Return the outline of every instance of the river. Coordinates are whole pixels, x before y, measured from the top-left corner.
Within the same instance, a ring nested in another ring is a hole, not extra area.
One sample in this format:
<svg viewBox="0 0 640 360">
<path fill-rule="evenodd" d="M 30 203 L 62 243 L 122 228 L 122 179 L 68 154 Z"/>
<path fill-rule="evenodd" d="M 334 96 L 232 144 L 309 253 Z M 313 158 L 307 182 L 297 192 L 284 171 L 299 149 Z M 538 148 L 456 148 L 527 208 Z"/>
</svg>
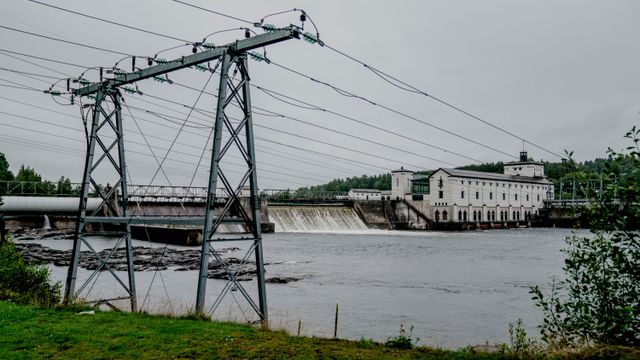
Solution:
<svg viewBox="0 0 640 360">
<path fill-rule="evenodd" d="M 536 336 L 541 314 L 532 301 L 528 289 L 530 285 L 546 285 L 553 275 L 561 277 L 562 273 L 564 237 L 571 234 L 571 230 L 536 228 L 461 232 L 421 232 L 375 231 L 323 233 L 285 233 L 265 234 L 263 238 L 267 276 L 285 276 L 304 277 L 300 281 L 284 284 L 267 284 L 270 323 L 273 328 L 284 328 L 295 334 L 300 320 L 303 335 L 332 337 L 336 303 L 340 305 L 338 337 L 352 339 L 369 338 L 381 341 L 398 334 L 399 327 L 413 328 L 412 336 L 420 338 L 420 344 L 448 348 L 456 348 L 468 345 L 503 342 L 508 340 L 507 326 L 521 318 L 530 335 Z M 145 311 L 183 313 L 194 307 L 197 271 L 175 271 L 169 269 L 161 272 L 137 272 L 136 277 L 139 301 L 142 305 L 146 293 Z M 237 290 L 214 316 L 244 321 L 243 311 L 250 311 Z M 71 248 L 71 240 L 38 240 L 42 245 L 62 249 Z M 207 300 L 211 303 L 225 281 L 209 280 Z M 103 273 L 92 295 L 109 292 L 108 273 Z M 53 277 L 64 282 L 67 268 L 51 266 Z M 95 239 L 94 246 L 104 248 L 112 246 L 114 239 Z M 242 283 L 251 294 L 255 293 L 255 281 Z M 86 278 L 88 271 L 79 269 L 79 278 Z M 141 241 L 134 241 L 136 246 L 149 244 Z"/>
</svg>

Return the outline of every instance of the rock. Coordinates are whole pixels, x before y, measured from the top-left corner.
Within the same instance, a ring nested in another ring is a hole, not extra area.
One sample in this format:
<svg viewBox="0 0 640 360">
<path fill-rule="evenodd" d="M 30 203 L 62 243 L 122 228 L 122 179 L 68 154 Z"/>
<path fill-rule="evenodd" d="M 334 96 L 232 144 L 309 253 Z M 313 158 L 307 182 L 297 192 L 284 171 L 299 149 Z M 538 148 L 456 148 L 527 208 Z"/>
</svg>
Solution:
<svg viewBox="0 0 640 360">
<path fill-rule="evenodd" d="M 304 278 L 294 277 L 273 277 L 265 280 L 266 283 L 279 284 L 284 284 L 292 282 L 296 282 L 303 279 Z"/>
<path fill-rule="evenodd" d="M 156 248 L 137 246 L 133 248 L 134 255 L 133 259 L 134 271 L 165 271 L 172 267 L 176 271 L 195 271 L 200 269 L 200 250 L 184 249 L 176 249 L 165 247 Z M 127 271 L 128 265 L 126 248 L 119 248 L 112 252 L 112 249 L 105 249 L 97 253 L 99 258 L 88 250 L 81 251 L 78 266 L 91 271 L 100 268 L 100 271 L 107 271 L 109 267 L 115 271 Z M 15 246 L 20 251 L 27 262 L 40 265 L 45 264 L 68 267 L 71 261 L 72 250 L 59 250 L 50 248 L 37 243 L 16 242 Z M 256 262 L 248 261 L 242 264 L 242 259 L 234 257 L 223 258 L 223 263 L 214 258 L 208 264 L 208 278 L 230 280 L 229 272 L 235 274 L 236 281 L 250 281 L 256 277 Z M 275 277 L 266 281 L 272 283 L 287 283 L 300 280 L 303 278 L 289 277 Z M 218 257 L 222 257 L 223 252 L 228 253 L 240 250 L 232 247 L 218 250 Z M 39 239 L 41 237 L 26 235 L 21 238 Z M 106 264 L 101 266 L 102 259 L 106 259 L 112 253 Z M 53 235 L 48 238 L 53 240 Z M 48 232 L 47 235 L 54 233 Z"/>
</svg>

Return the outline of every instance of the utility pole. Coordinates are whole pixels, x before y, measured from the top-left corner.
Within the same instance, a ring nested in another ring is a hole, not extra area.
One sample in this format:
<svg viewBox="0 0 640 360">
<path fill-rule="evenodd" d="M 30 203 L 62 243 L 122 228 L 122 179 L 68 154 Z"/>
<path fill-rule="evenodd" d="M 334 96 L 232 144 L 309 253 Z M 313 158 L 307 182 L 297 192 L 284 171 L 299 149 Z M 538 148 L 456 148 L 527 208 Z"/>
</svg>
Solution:
<svg viewBox="0 0 640 360">
<path fill-rule="evenodd" d="M 65 292 L 65 302 L 69 302 L 78 297 L 100 270 L 106 269 L 125 290 L 124 296 L 101 299 L 93 302 L 109 304 L 113 300 L 130 299 L 131 311 L 137 311 L 137 303 L 130 229 L 131 224 L 201 225 L 203 229 L 203 239 L 195 309 L 200 313 L 205 313 L 205 297 L 209 262 L 211 256 L 225 269 L 227 282 L 211 308 L 213 313 L 227 293 L 233 289 L 239 290 L 257 314 L 264 325 L 268 324 L 263 252 L 260 225 L 260 204 L 258 192 L 250 92 L 250 80 L 247 59 L 247 51 L 301 36 L 298 27 L 290 26 L 176 59 L 130 73 L 121 73 L 110 79 L 74 90 L 74 96 L 95 96 L 90 133 L 88 140 L 83 181 L 72 255 L 67 277 Z M 120 108 L 121 98 L 119 87 L 211 61 L 217 59 L 221 60 L 221 71 L 216 112 L 205 217 L 157 217 L 133 216 L 128 213 L 127 177 L 121 112 Z M 93 226 L 107 224 L 119 224 L 122 235 L 116 246 L 123 246 L 127 254 L 128 281 L 122 281 L 107 263 L 116 250 L 112 250 L 106 258 L 101 257 L 90 243 L 91 239 L 86 234 L 89 223 Z M 247 241 L 251 244 L 239 267 L 234 271 L 215 250 L 215 245 L 225 241 Z M 246 162 L 246 169 L 238 182 L 232 183 L 221 168 L 221 161 L 232 146 L 238 150 Z M 77 270 L 81 248 L 84 244 L 99 261 L 100 266 L 76 292 Z M 255 257 L 258 291 L 258 305 L 254 302 L 248 292 L 237 280 L 240 268 L 245 265 L 252 253 Z M 96 212 L 88 215 L 86 209 L 90 187 L 103 199 L 103 205 L 110 209 L 109 214 L 98 216 Z M 110 191 L 105 192 L 93 174 L 104 167 L 114 169 L 118 180 Z M 249 231 L 249 236 L 233 237 L 220 236 L 217 231 L 222 224 L 239 224 Z M 225 112 L 232 103 L 241 109 L 243 117 L 237 125 L 232 124 Z M 241 191 L 248 182 L 250 190 L 250 209 L 245 209 L 239 199 Z M 122 198 L 122 211 L 113 207 L 108 200 L 119 187 Z M 229 195 L 226 199 L 216 199 L 216 191 L 220 182 Z M 239 217 L 230 217 L 231 207 L 238 208 Z M 103 104 L 108 99 L 116 109 L 109 111 Z M 215 203 L 225 203 L 221 211 L 214 213 Z M 235 80 L 229 73 L 233 69 L 239 73 L 239 79 Z M 115 147 L 118 151 L 118 158 L 111 157 L 110 152 Z M 115 133 L 115 140 L 107 142 L 103 135 L 108 132 L 111 140 Z M 223 132 L 229 134 L 223 143 Z"/>
</svg>

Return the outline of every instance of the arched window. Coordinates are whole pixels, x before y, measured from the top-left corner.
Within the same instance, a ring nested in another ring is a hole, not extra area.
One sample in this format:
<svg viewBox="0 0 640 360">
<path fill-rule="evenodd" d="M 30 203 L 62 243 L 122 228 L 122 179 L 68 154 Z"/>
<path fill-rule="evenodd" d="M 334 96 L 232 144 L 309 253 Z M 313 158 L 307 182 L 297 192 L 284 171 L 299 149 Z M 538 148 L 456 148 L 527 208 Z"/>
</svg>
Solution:
<svg viewBox="0 0 640 360">
<path fill-rule="evenodd" d="M 466 209 L 463 213 L 463 219 L 466 223 L 467 219 L 467 213 Z"/>
<path fill-rule="evenodd" d="M 477 221 L 477 213 L 475 210 L 473 213 L 473 220 L 476 221 Z"/>
<path fill-rule="evenodd" d="M 437 210 L 436 209 L 435 216 L 435 221 L 438 222 L 440 218 L 440 212 Z"/>
<path fill-rule="evenodd" d="M 462 221 L 462 212 L 463 211 L 459 210 L 458 215 L 458 221 Z"/>
<path fill-rule="evenodd" d="M 445 209 L 442 214 L 443 221 L 447 221 L 448 219 L 448 213 Z"/>
<path fill-rule="evenodd" d="M 516 220 L 516 213 L 514 210 L 513 215 L 513 220 Z"/>
</svg>

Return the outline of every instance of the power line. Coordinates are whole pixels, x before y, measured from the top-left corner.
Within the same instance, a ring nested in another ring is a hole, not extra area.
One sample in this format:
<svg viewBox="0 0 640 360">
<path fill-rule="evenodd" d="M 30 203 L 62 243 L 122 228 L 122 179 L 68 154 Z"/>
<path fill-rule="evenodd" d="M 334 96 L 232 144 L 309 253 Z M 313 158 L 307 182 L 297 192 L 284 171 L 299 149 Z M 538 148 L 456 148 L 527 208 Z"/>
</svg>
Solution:
<svg viewBox="0 0 640 360">
<path fill-rule="evenodd" d="M 0 55 L 1 54 L 5 56 L 10 57 L 15 59 L 29 64 L 37 67 L 41 68 L 60 74 L 64 76 L 71 77 L 71 76 L 67 74 L 51 68 L 32 62 L 28 60 L 17 57 L 0 51 Z"/>
<path fill-rule="evenodd" d="M 188 44 L 192 44 L 193 42 L 172 36 L 140 28 L 134 26 L 128 25 L 98 17 L 72 10 L 60 7 L 50 4 L 34 0 L 28 0 L 34 3 L 44 6 L 84 17 L 103 22 L 122 27 L 129 29 L 138 31 L 149 34 L 166 38 L 187 43 Z"/>
<path fill-rule="evenodd" d="M 206 12 L 214 14 L 242 22 L 253 25 L 255 23 L 254 22 L 226 14 L 216 11 L 215 11 L 195 5 L 183 1 L 177 0 L 171 0 L 177 3 L 201 10 Z"/>
<path fill-rule="evenodd" d="M 56 60 L 49 58 L 37 56 L 31 54 L 27 54 L 20 52 L 15 51 L 6 49 L 0 49 L 0 52 L 13 54 L 27 57 L 41 60 L 60 64 L 76 67 L 86 69 L 91 67 L 89 66 L 80 65 L 64 61 Z"/>
<path fill-rule="evenodd" d="M 17 32 L 36 37 L 38 37 L 50 40 L 64 43 L 68 44 L 87 48 L 104 52 L 126 56 L 134 56 L 134 55 L 122 52 L 94 46 L 82 43 L 66 40 L 60 38 L 49 36 L 28 31 L 14 28 L 8 26 L 0 25 L 0 29 L 1 28 L 12 31 Z"/>
<path fill-rule="evenodd" d="M 57 80 L 61 80 L 59 79 L 61 78 L 52 76 L 34 73 L 21 71 L 13 69 L 1 67 L 0 68 L 1 71 L 5 71 L 17 74 L 25 75 L 29 75 L 39 77 L 47 78 Z"/>
<path fill-rule="evenodd" d="M 9 125 L 0 122 L 0 126 L 3 126 L 26 131 L 48 136 L 52 136 L 71 141 L 84 143 L 84 141 L 79 139 L 57 134 L 53 134 L 49 132 L 22 127 L 14 124 Z M 82 132 L 81 130 L 76 129 L 62 125 L 56 124 L 19 115 L 3 112 L 0 113 L 36 122 L 46 124 L 71 130 L 73 131 Z M 312 178 L 303 177 L 298 175 L 270 170 L 264 169 L 257 169 L 261 171 L 272 173 L 289 177 L 295 177 L 307 180 L 322 182 L 323 180 Z M 153 155 L 129 149 L 125 150 L 130 153 L 149 157 Z M 164 158 L 166 160 L 193 165 L 197 165 L 196 164 L 172 158 Z M 145 144 L 129 141 L 127 142 L 142 146 L 146 145 Z M 242 165 L 229 162 L 225 165 L 240 166 Z M 167 153 L 171 150 L 159 147 L 154 147 L 160 150 L 167 150 Z M 186 155 L 199 156 L 194 154 L 182 153 Z M 282 179 L 266 178 L 269 179 L 279 181 Z M 230 170 L 233 173 L 241 174 L 242 173 Z M 297 183 L 301 186 L 306 184 Z"/>
<path fill-rule="evenodd" d="M 343 51 L 337 49 L 325 43 L 323 46 L 355 62 L 360 64 L 390 84 L 402 90 L 426 96 L 442 104 L 467 116 L 483 123 L 497 130 L 516 138 L 537 148 L 560 158 L 562 158 L 562 156 L 558 154 L 509 131 L 465 110 L 460 107 L 415 87 L 401 80 L 359 60 Z M 408 88 L 402 87 L 388 80 L 389 78 L 407 87 Z"/>
<path fill-rule="evenodd" d="M 274 65 L 297 75 L 308 79 L 314 82 L 328 87 L 332 89 L 342 96 L 359 99 L 373 106 L 382 108 L 393 113 L 415 121 L 422 124 L 446 133 L 464 140 L 507 156 L 513 158 L 517 158 L 516 156 L 469 138 L 425 121 L 397 110 L 373 101 L 360 95 L 355 94 L 324 81 L 318 80 L 310 76 L 298 71 L 277 63 L 271 60 L 270 64 Z"/>
<path fill-rule="evenodd" d="M 307 109 L 312 110 L 316 110 L 328 113 L 353 122 L 381 131 L 392 134 L 399 137 L 433 148 L 476 162 L 480 163 L 481 161 L 465 155 L 428 143 L 399 133 L 392 130 L 377 126 L 355 118 L 315 105 L 293 97 L 253 84 L 250 85 L 266 93 L 274 93 L 278 95 L 301 103 L 308 106 Z M 296 106 L 295 104 L 291 104 L 292 106 Z"/>
<path fill-rule="evenodd" d="M 389 148 L 432 160 L 435 161 L 452 165 L 454 164 L 444 161 L 435 159 L 394 147 L 374 141 L 343 132 L 318 125 L 305 121 L 278 113 L 262 108 L 254 106 L 257 109 L 270 112 L 284 118 L 316 127 L 322 128 L 326 130 L 346 136 L 369 142 L 381 146 Z M 361 151 L 316 139 L 297 134 L 292 133 L 282 130 L 272 128 L 265 125 L 258 124 L 254 124 L 255 127 L 265 128 L 274 131 L 296 137 L 320 143 L 345 150 L 355 152 L 364 155 L 374 157 L 389 161 L 396 162 L 398 161 L 384 157 L 375 155 Z M 184 85 L 174 81 L 174 85 L 181 86 L 193 90 L 197 89 Z M 417 168 L 422 168 L 420 165 L 408 164 Z M 209 92 L 204 92 L 207 94 L 215 97 L 215 95 Z M 208 112 L 209 111 L 198 109 L 196 110 Z M 174 101 L 168 100 L 170 102 Z"/>
</svg>

